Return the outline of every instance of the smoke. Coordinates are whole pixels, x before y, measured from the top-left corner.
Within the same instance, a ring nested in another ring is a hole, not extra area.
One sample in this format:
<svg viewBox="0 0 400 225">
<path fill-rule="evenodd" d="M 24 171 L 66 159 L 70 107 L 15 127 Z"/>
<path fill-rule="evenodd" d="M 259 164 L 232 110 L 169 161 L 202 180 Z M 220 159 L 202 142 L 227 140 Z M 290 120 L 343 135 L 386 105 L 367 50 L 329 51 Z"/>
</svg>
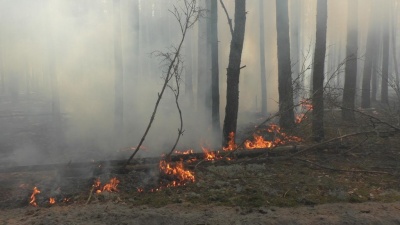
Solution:
<svg viewBox="0 0 400 225">
<path fill-rule="evenodd" d="M 124 128 L 120 143 L 116 142 L 114 130 L 114 83 L 115 79 L 113 41 L 113 0 L 96 1 L 82 0 L 1 0 L 0 5 L 0 71 L 4 86 L 0 86 L 0 105 L 5 106 L 6 101 L 18 105 L 27 100 L 18 110 L 27 114 L 51 114 L 51 76 L 57 75 L 61 110 L 64 114 L 62 140 L 54 138 L 52 144 L 43 145 L 43 140 L 32 135 L 16 141 L 10 138 L 1 138 L 6 142 L 23 142 L 12 147 L 12 153 L 7 160 L 12 160 L 19 164 L 46 162 L 49 153 L 54 161 L 123 158 L 129 155 L 130 151 L 118 151 L 118 149 L 131 146 L 135 147 L 140 140 L 149 120 L 161 87 L 164 68 L 162 62 L 150 53 L 157 51 L 166 51 L 180 41 L 180 34 L 177 22 L 169 11 L 175 1 L 154 0 L 150 1 L 121 0 L 121 35 L 123 58 L 124 84 Z M 254 111 L 260 111 L 261 101 L 259 69 L 259 32 L 258 1 L 247 1 L 247 21 L 242 66 L 247 65 L 241 71 L 240 83 L 239 124 L 246 124 Z M 211 141 L 209 118 L 210 112 L 197 113 L 196 109 L 197 77 L 197 50 L 198 33 L 196 25 L 191 31 L 193 90 L 195 98 L 190 100 L 185 93 L 183 80 L 180 99 L 184 120 L 184 132 L 179 148 L 199 148 L 201 141 Z M 178 132 L 179 118 L 172 93 L 167 91 L 161 102 L 155 121 L 144 144 L 147 150 L 141 151 L 142 155 L 157 155 L 169 151 Z M 277 94 L 276 23 L 275 0 L 267 0 L 264 5 L 268 110 L 272 112 L 276 111 L 278 98 Z M 221 123 L 225 112 L 226 74 L 231 36 L 224 11 L 220 6 L 218 10 L 220 83 L 220 103 Z M 345 55 L 346 17 L 346 0 L 329 1 L 328 43 L 340 47 Z M 301 0 L 301 40 L 299 50 L 301 56 L 313 42 L 315 38 L 315 13 L 316 0 Z M 360 5 L 360 30 L 360 43 L 365 43 L 369 1 Z M 32 117 L 17 122 L 20 130 L 27 130 L 32 124 L 43 123 L 49 126 L 49 118 Z M 234 1 L 225 1 L 230 17 L 234 16 Z M 9 109 L 2 108 L 0 113 L 9 113 Z M 4 123 L 5 118 L 0 118 L 0 123 Z M 366 47 L 361 45 L 360 52 Z M 183 57 L 187 54 L 183 49 Z M 312 64 L 309 60 L 304 64 Z"/>
</svg>

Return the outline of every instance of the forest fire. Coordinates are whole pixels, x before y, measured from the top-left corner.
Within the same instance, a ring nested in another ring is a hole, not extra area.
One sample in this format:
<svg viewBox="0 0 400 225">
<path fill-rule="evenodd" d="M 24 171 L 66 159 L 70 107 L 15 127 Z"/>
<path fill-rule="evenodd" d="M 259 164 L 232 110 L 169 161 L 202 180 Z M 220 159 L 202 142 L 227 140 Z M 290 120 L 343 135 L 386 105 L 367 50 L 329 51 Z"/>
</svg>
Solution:
<svg viewBox="0 0 400 225">
<path fill-rule="evenodd" d="M 117 187 L 120 182 L 116 177 L 110 179 L 109 183 L 105 184 L 102 188 L 101 186 L 101 182 L 99 178 L 96 179 L 93 185 L 94 189 L 96 189 L 96 193 L 98 194 L 104 192 L 104 191 L 111 192 L 118 192 L 118 191 Z"/>
<path fill-rule="evenodd" d="M 55 198 L 51 197 L 49 199 L 49 204 L 52 205 L 56 203 L 56 202 Z"/>
<path fill-rule="evenodd" d="M 174 164 L 169 163 L 164 160 L 161 160 L 159 164 L 159 169 L 161 174 L 166 176 L 171 179 L 173 181 L 166 185 L 166 187 L 170 187 L 183 186 L 187 184 L 187 183 L 191 183 L 195 182 L 195 177 L 193 172 L 184 168 L 183 163 L 182 161 L 178 162 Z"/>
<path fill-rule="evenodd" d="M 280 130 L 282 129 L 277 125 L 275 124 L 270 124 L 268 128 L 266 130 L 268 134 L 272 134 L 273 138 L 273 140 L 269 141 L 264 139 L 262 135 L 253 134 L 254 141 L 246 140 L 244 144 L 246 149 L 267 148 L 271 148 L 281 144 L 284 144 L 290 142 L 299 142 L 303 140 L 299 137 L 288 135 Z"/>
<path fill-rule="evenodd" d="M 33 191 L 31 195 L 29 204 L 36 207 L 39 205 L 36 203 L 36 195 L 40 193 L 40 191 L 36 186 L 35 188 L 34 186 Z"/>
<path fill-rule="evenodd" d="M 209 161 L 217 160 L 222 158 L 222 157 L 218 155 L 218 152 L 214 152 L 210 149 L 203 146 L 201 146 L 202 150 L 204 154 L 204 160 Z"/>
<path fill-rule="evenodd" d="M 230 132 L 229 134 L 229 138 L 228 145 L 224 147 L 223 148 L 224 151 L 231 151 L 236 149 L 237 147 L 236 143 L 235 142 L 235 134 L 234 132 Z"/>
</svg>

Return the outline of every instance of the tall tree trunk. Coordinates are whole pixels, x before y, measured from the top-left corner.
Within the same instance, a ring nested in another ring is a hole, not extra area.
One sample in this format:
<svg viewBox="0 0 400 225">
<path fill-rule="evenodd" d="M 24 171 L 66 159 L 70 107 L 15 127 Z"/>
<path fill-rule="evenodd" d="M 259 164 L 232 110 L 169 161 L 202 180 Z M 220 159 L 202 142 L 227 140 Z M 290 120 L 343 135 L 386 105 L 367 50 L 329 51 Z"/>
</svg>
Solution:
<svg viewBox="0 0 400 225">
<path fill-rule="evenodd" d="M 357 61 L 358 39 L 358 0 L 348 0 L 348 7 L 347 30 L 347 41 L 346 56 L 345 79 L 343 97 L 343 101 L 342 119 L 349 121 L 354 120 L 354 115 L 355 101 L 357 73 Z"/>
<path fill-rule="evenodd" d="M 197 86 L 197 110 L 200 115 L 206 115 L 205 118 L 207 118 L 207 125 L 211 124 L 211 120 L 208 120 L 210 117 L 208 113 L 211 107 L 211 99 L 208 97 L 211 97 L 210 72 L 211 72 L 210 67 L 209 49 L 208 34 L 208 29 L 207 22 L 209 19 L 206 17 L 199 18 L 198 25 L 198 65 L 197 70 L 198 68 L 197 79 L 198 79 Z M 200 7 L 207 9 L 210 0 L 199 1 Z"/>
<path fill-rule="evenodd" d="M 289 129 L 295 126 L 294 119 L 293 89 L 292 84 L 291 70 L 290 47 L 289 28 L 288 5 L 288 0 L 276 0 L 276 16 L 277 42 L 278 64 L 278 81 L 279 103 L 279 108 L 280 118 L 279 123 L 282 128 Z"/>
<path fill-rule="evenodd" d="M 324 70 L 326 47 L 327 18 L 327 0 L 317 0 L 317 16 L 316 39 L 316 45 L 314 55 L 313 87 L 313 94 L 312 103 L 313 107 L 312 116 L 312 130 L 313 136 L 315 141 L 321 141 L 324 137 L 324 124 L 323 126 L 324 109 L 323 96 Z"/>
<path fill-rule="evenodd" d="M 374 56 L 376 53 L 377 38 L 376 29 L 376 20 L 374 19 L 377 12 L 375 2 L 373 2 L 372 5 L 372 11 L 370 14 L 368 33 L 367 41 L 366 46 L 366 51 L 364 65 L 363 77 L 362 82 L 361 105 L 362 108 L 369 108 L 371 105 L 371 83 L 372 65 L 374 61 Z"/>
<path fill-rule="evenodd" d="M 383 8 L 388 9 L 383 13 L 382 14 L 383 19 L 382 26 L 383 31 L 382 34 L 383 53 L 382 64 L 382 69 L 381 90 L 381 102 L 387 104 L 389 103 L 388 97 L 388 93 L 389 65 L 389 49 L 390 37 L 389 33 L 390 33 L 389 27 L 390 21 L 390 10 L 389 5 L 386 1 Z"/>
<path fill-rule="evenodd" d="M 220 105 L 219 84 L 219 66 L 218 57 L 219 55 L 218 46 L 218 0 L 211 0 L 211 7 L 210 30 L 211 54 L 211 75 L 212 109 L 212 124 L 213 130 L 215 134 L 220 134 L 221 130 L 220 125 L 220 114 L 219 109 Z"/>
<path fill-rule="evenodd" d="M 391 22 L 392 26 L 391 31 L 392 29 L 392 47 L 393 61 L 393 65 L 395 73 L 395 86 L 398 90 L 400 88 L 399 75 L 399 70 L 397 56 L 397 52 L 396 54 L 397 48 L 397 27 L 398 15 L 397 10 L 398 6 L 395 1 L 394 3 L 394 10 L 392 16 Z"/>
<path fill-rule="evenodd" d="M 226 101 L 225 116 L 223 128 L 223 135 L 224 141 L 223 145 L 226 146 L 229 141 L 229 134 L 232 133 L 236 134 L 239 99 L 239 80 L 241 60 L 244 39 L 246 19 L 246 0 L 235 0 L 234 30 L 232 35 L 232 39 L 230 47 L 229 61 L 227 71 L 227 96 Z"/>
<path fill-rule="evenodd" d="M 299 35 L 301 22 L 301 0 L 291 0 L 290 3 L 290 47 L 291 53 L 292 73 L 292 78 L 295 82 L 294 91 L 293 90 L 294 99 L 294 103 L 296 106 L 299 102 L 300 96 L 300 87 L 297 85 L 300 81 L 300 44 L 300 40 Z"/>
<path fill-rule="evenodd" d="M 114 45 L 114 58 L 115 86 L 114 119 L 114 123 L 115 133 L 116 137 L 120 137 L 122 133 L 123 125 L 123 71 L 122 54 L 121 31 L 121 11 L 120 0 L 114 0 L 113 3 L 114 16 L 113 25 L 114 30 L 113 35 L 114 41 L 113 39 Z"/>
<path fill-rule="evenodd" d="M 259 35 L 260 41 L 260 47 L 259 45 L 260 51 L 260 67 L 261 95 L 261 114 L 263 115 L 267 115 L 267 94 L 266 75 L 265 54 L 265 39 L 264 18 L 264 0 L 259 0 L 259 7 L 260 37 Z"/>
</svg>

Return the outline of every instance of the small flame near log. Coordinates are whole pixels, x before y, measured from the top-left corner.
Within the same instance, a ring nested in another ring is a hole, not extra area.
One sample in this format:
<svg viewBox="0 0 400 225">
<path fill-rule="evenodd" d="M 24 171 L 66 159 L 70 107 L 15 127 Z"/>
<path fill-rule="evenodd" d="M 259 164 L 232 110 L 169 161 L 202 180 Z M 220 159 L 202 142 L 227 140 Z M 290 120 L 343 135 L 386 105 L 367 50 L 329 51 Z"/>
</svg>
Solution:
<svg viewBox="0 0 400 225">
<path fill-rule="evenodd" d="M 55 198 L 51 197 L 50 196 L 49 201 L 50 205 L 52 205 L 56 203 L 56 202 Z"/>
<path fill-rule="evenodd" d="M 231 151 L 236 149 L 237 147 L 236 143 L 235 142 L 235 134 L 234 132 L 230 132 L 229 135 L 229 140 L 227 144 L 227 146 L 223 147 L 223 150 L 226 151 Z"/>
<path fill-rule="evenodd" d="M 36 195 L 40 193 L 40 190 L 35 186 L 33 189 L 33 191 L 31 195 L 29 204 L 36 207 L 39 205 L 36 203 Z"/>
<path fill-rule="evenodd" d="M 276 147 L 276 146 L 288 143 L 289 142 L 301 142 L 302 140 L 301 138 L 294 136 L 289 135 L 282 131 L 281 132 L 281 128 L 278 125 L 274 124 L 270 124 L 268 128 L 266 130 L 268 133 L 273 135 L 273 140 L 271 141 L 265 140 L 262 135 L 253 134 L 253 141 L 247 139 L 244 143 L 246 149 L 268 148 Z"/>
<path fill-rule="evenodd" d="M 191 183 L 195 182 L 195 176 L 193 172 L 189 170 L 185 169 L 182 161 L 177 162 L 173 164 L 164 160 L 161 160 L 159 164 L 159 169 L 161 174 L 165 175 L 171 178 L 172 180 L 171 182 L 165 185 L 165 187 L 170 187 L 183 186 L 187 184 L 187 183 Z"/>
<path fill-rule="evenodd" d="M 97 178 L 94 182 L 93 187 L 96 191 L 97 194 L 101 193 L 105 191 L 110 192 L 118 192 L 117 186 L 118 186 L 120 182 L 115 176 L 113 179 L 112 177 L 108 183 L 106 183 L 102 188 L 101 186 L 101 182 L 99 178 Z"/>
</svg>

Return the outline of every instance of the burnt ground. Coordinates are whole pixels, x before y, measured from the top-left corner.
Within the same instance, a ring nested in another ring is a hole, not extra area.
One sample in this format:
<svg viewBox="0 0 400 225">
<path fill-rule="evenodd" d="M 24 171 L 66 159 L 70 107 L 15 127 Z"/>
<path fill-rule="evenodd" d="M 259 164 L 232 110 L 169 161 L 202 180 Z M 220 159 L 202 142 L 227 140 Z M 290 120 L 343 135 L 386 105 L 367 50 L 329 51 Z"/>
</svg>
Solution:
<svg viewBox="0 0 400 225">
<path fill-rule="evenodd" d="M 146 165 L 145 169 L 131 170 L 127 173 L 117 173 L 110 167 L 95 176 L 91 173 L 92 167 L 80 168 L 68 175 L 59 170 L 0 173 L 0 224 L 7 224 L 400 224 L 400 134 L 389 126 L 397 126 L 398 121 L 385 110 L 370 110 L 363 112 L 377 118 L 372 118 L 358 113 L 355 122 L 347 123 L 340 120 L 340 112 L 336 110 L 326 111 L 326 140 L 351 133 L 359 134 L 325 143 L 288 159 L 281 158 L 297 152 L 295 151 L 282 152 L 278 155 L 266 155 L 256 158 L 242 158 L 229 161 L 208 162 L 200 164 L 193 170 L 197 181 L 180 187 L 163 188 L 152 193 L 149 189 L 159 187 L 159 176 L 157 165 Z M 0 117 L 2 125 L 13 124 L 13 129 L 2 133 L 2 153 L 5 159 L 14 152 L 3 150 L 21 144 L 21 136 L 27 140 L 41 143 L 38 151 L 49 151 L 57 145 L 46 138 L 51 132 L 46 118 L 36 119 L 29 117 L 17 118 L 3 111 L 4 118 Z M 103 183 L 116 176 L 120 182 L 118 186 L 119 192 L 94 194 L 90 193 L 93 182 L 98 176 Z M 306 120 L 290 133 L 303 139 L 302 146 L 311 146 L 315 144 L 311 139 L 309 120 Z M 35 185 L 42 191 L 37 196 L 38 207 L 29 206 L 29 198 Z M 239 131 L 238 137 L 243 138 L 251 135 L 255 124 L 250 123 Z M 48 203 L 49 197 L 56 197 L 56 204 L 52 205 Z M 145 192 L 136 191 L 144 187 Z M 8 166 L 15 165 L 2 162 Z"/>
</svg>

